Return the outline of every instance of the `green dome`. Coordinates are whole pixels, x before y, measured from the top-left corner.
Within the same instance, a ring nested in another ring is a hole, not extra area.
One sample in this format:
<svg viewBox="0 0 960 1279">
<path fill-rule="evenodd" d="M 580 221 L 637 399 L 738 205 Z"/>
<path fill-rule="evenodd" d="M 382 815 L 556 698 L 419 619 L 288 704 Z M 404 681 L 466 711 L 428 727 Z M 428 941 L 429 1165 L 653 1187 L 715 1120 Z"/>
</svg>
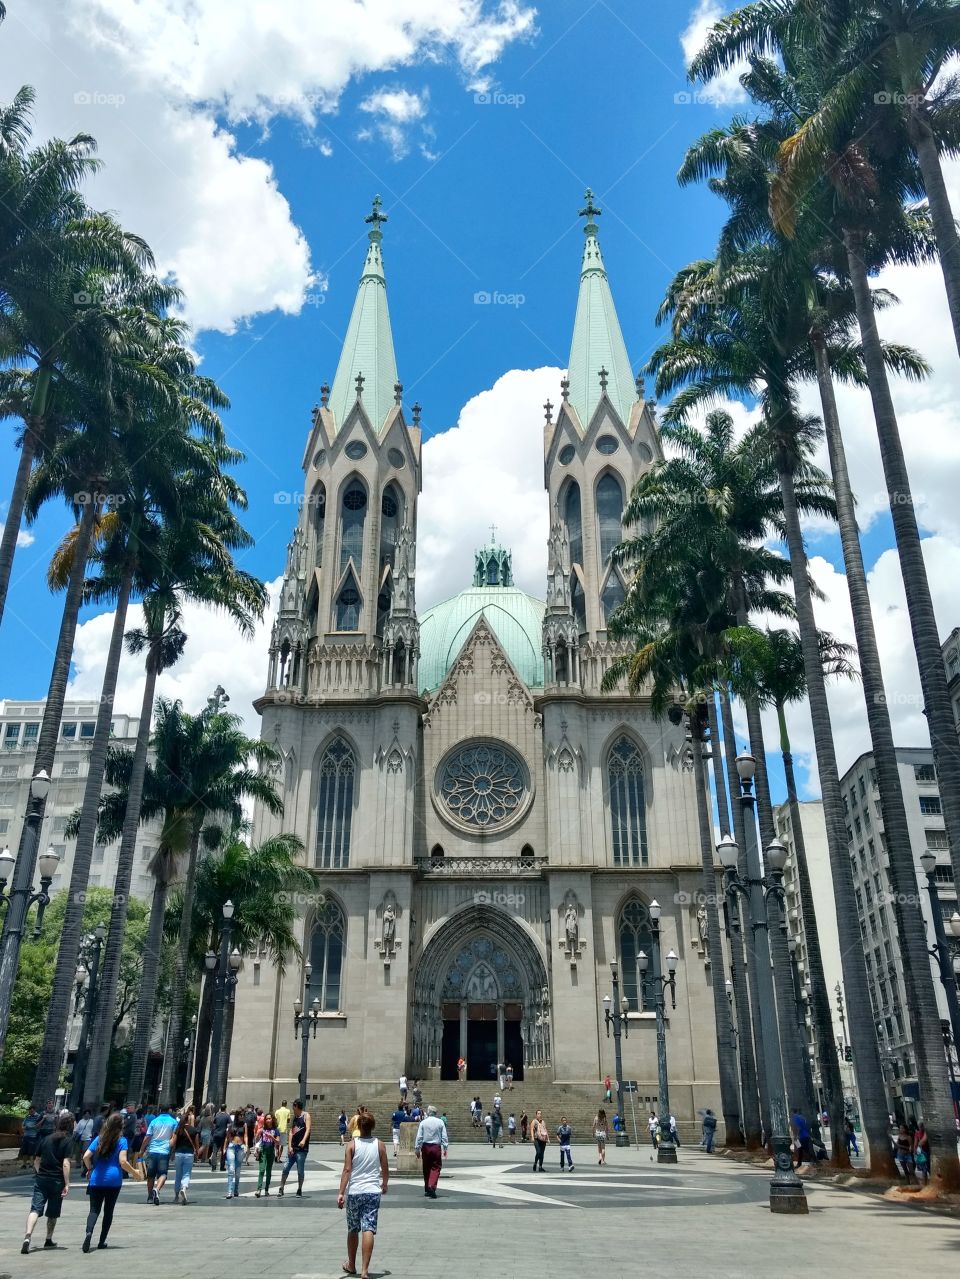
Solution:
<svg viewBox="0 0 960 1279">
<path fill-rule="evenodd" d="M 419 688 L 432 690 L 439 686 L 468 638 L 481 613 L 496 635 L 517 673 L 528 687 L 542 687 L 544 682 L 542 647 L 542 628 L 545 604 L 515 587 L 475 585 L 427 610 L 420 618 Z"/>
</svg>

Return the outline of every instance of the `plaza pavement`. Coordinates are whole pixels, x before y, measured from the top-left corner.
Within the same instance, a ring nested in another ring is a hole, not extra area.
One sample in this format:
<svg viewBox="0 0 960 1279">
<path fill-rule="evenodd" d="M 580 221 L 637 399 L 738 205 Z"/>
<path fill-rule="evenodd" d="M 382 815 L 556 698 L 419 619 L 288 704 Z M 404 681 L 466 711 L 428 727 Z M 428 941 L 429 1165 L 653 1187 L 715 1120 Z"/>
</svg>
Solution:
<svg viewBox="0 0 960 1279">
<path fill-rule="evenodd" d="M 648 1147 L 609 1150 L 606 1168 L 598 1168 L 593 1147 L 574 1146 L 575 1171 L 560 1173 L 557 1145 L 548 1146 L 546 1172 L 533 1175 L 531 1147 L 452 1146 L 436 1201 L 425 1200 L 419 1180 L 395 1179 L 383 1204 L 371 1275 L 425 1279 L 539 1279 L 580 1275 L 609 1279 L 647 1275 L 724 1279 L 813 1271 L 819 1278 L 956 1274 L 960 1265 L 960 1221 L 831 1187 L 810 1186 L 808 1217 L 771 1216 L 767 1207 L 768 1174 L 684 1147 L 676 1169 L 656 1165 Z M 275 1196 L 255 1200 L 256 1168 L 243 1170 L 240 1200 L 224 1201 L 225 1176 L 203 1167 L 196 1171 L 187 1208 L 172 1204 L 172 1180 L 160 1207 L 147 1206 L 142 1184 L 125 1183 L 107 1250 L 81 1254 L 86 1196 L 75 1178 L 56 1235 L 61 1249 L 43 1251 L 44 1223 L 34 1233 L 34 1251 L 26 1257 L 19 1253 L 32 1178 L 9 1178 L 0 1186 L 0 1279 L 42 1274 L 47 1279 L 73 1279 L 89 1270 L 100 1279 L 126 1279 L 141 1274 L 202 1279 L 339 1279 L 345 1254 L 345 1221 L 335 1202 L 342 1154 L 335 1144 L 312 1146 L 303 1198 Z"/>
</svg>

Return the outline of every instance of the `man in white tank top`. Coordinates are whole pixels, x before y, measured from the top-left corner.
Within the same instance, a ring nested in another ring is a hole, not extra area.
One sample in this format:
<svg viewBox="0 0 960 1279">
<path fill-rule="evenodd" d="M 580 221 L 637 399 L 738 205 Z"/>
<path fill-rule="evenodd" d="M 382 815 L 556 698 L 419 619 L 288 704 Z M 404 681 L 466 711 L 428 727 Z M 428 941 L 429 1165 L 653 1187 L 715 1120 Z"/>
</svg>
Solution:
<svg viewBox="0 0 960 1279">
<path fill-rule="evenodd" d="M 359 1116 L 360 1137 L 353 1138 L 346 1148 L 338 1195 L 338 1207 L 347 1209 L 347 1260 L 342 1268 L 347 1275 L 357 1275 L 356 1263 L 358 1248 L 361 1242 L 361 1279 L 367 1279 L 377 1230 L 379 1209 L 382 1195 L 388 1193 L 389 1167 L 384 1143 L 372 1135 L 375 1124 L 374 1116 L 369 1111 L 362 1111 Z"/>
</svg>

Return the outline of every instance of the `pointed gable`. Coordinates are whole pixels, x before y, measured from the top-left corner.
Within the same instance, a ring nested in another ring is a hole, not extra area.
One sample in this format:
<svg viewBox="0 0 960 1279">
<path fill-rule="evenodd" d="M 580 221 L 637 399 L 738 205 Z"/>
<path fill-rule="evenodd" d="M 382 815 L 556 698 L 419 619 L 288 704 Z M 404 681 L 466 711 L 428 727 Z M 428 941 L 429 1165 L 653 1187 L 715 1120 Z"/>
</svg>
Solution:
<svg viewBox="0 0 960 1279">
<path fill-rule="evenodd" d="M 380 210 L 380 196 L 374 198 L 373 211 L 365 220 L 373 225 L 368 234 L 369 245 L 346 335 L 330 395 L 329 406 L 334 418 L 336 430 L 341 430 L 358 396 L 357 378 L 362 377 L 361 401 L 375 432 L 380 431 L 395 403 L 395 388 L 398 378 L 383 268 L 381 224 L 387 220 Z"/>
<path fill-rule="evenodd" d="M 585 239 L 573 336 L 568 366 L 569 398 L 584 430 L 590 422 L 602 396 L 600 372 L 605 369 L 606 394 L 624 424 L 628 423 L 636 393 L 632 370 L 614 304 L 598 238 L 598 226 L 595 219 L 602 211 L 593 204 L 593 194 L 589 189 L 586 193 L 586 207 L 580 212 L 587 220 L 584 227 Z"/>
</svg>

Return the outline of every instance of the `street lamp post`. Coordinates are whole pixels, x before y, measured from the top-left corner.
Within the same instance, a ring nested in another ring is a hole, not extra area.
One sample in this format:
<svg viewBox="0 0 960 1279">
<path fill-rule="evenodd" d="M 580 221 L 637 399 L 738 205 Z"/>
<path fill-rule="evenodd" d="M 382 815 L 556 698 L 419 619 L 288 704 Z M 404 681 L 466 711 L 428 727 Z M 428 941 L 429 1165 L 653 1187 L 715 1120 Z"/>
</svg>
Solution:
<svg viewBox="0 0 960 1279">
<path fill-rule="evenodd" d="M 621 1037 L 628 1037 L 628 999 L 624 996 L 621 1001 L 619 993 L 619 977 L 617 961 L 613 961 L 610 966 L 612 985 L 612 1005 L 616 1012 L 611 1011 L 611 996 L 605 995 L 603 1000 L 606 1030 L 608 1039 L 613 1028 L 615 1055 L 615 1068 L 617 1079 L 617 1109 L 619 1130 L 616 1134 L 615 1146 L 622 1147 L 630 1146 L 624 1118 Z"/>
<path fill-rule="evenodd" d="M 299 1037 L 301 1041 L 301 1060 L 299 1101 L 306 1108 L 307 1092 L 309 1044 L 311 1034 L 315 1040 L 321 1011 L 320 998 L 315 998 L 311 1006 L 309 1000 L 312 965 L 308 960 L 304 967 L 304 991 L 303 998 L 298 997 L 294 1002 L 294 1026 L 295 1038 Z"/>
<path fill-rule="evenodd" d="M 960 1044 L 960 1002 L 957 991 L 957 977 L 960 973 L 960 913 L 954 911 L 949 924 L 952 937 L 948 939 L 935 878 L 936 854 L 931 850 L 925 850 L 920 856 L 920 861 L 926 877 L 934 928 L 935 942 L 928 952 L 937 960 L 940 979 L 945 991 L 948 1012 L 954 1043 Z"/>
<path fill-rule="evenodd" d="M 75 1008 L 83 1007 L 83 1015 L 71 1089 L 71 1106 L 77 1106 L 82 1101 L 89 1050 L 90 1031 L 96 1010 L 100 963 L 103 943 L 106 933 L 106 926 L 101 922 L 96 926 L 92 939 L 88 938 L 90 945 L 89 959 L 78 966 L 75 977 L 76 989 Z"/>
<path fill-rule="evenodd" d="M 677 1164 L 677 1153 L 671 1129 L 665 1029 L 666 991 L 670 991 L 672 1009 L 676 1008 L 675 974 L 679 958 L 671 948 L 666 957 L 667 974 L 663 975 L 661 963 L 660 930 L 661 907 L 655 899 L 649 906 L 652 940 L 652 973 L 649 979 L 652 988 L 656 1014 L 658 1085 L 660 1113 L 660 1140 L 657 1150 L 657 1163 Z M 641 949 L 638 958 L 643 992 L 646 996 L 648 959 Z"/>
<path fill-rule="evenodd" d="M 735 841 L 727 834 L 718 845 L 718 853 L 726 875 L 726 891 L 730 904 L 732 925 L 739 929 L 738 897 L 744 901 L 753 940 L 751 948 L 756 973 L 759 1017 L 770 1110 L 771 1130 L 769 1140 L 774 1162 L 774 1174 L 770 1184 L 769 1210 L 780 1213 L 807 1213 L 809 1209 L 803 1184 L 794 1170 L 785 1093 L 772 971 L 766 898 L 771 894 L 781 899 L 783 894 L 782 873 L 788 852 L 780 840 L 774 839 L 767 848 L 768 879 L 763 877 L 757 831 L 753 782 L 756 760 L 747 752 L 741 752 L 736 762 L 740 784 L 746 844 L 746 877 L 742 879 L 737 870 L 739 851 Z"/>
<path fill-rule="evenodd" d="M 230 952 L 228 969 L 224 985 L 224 1031 L 219 1064 L 218 1092 L 221 1097 L 226 1097 L 230 1058 L 232 1047 L 232 1037 L 234 1022 L 234 1009 L 239 970 L 242 963 L 242 955 L 239 949 L 235 948 Z"/>
<path fill-rule="evenodd" d="M 846 1051 L 849 1046 L 849 1042 L 847 1034 L 845 1009 L 843 992 L 841 984 L 838 980 L 834 988 L 835 992 L 838 1017 L 841 1026 L 842 1042 L 842 1056 L 846 1058 Z"/>
<path fill-rule="evenodd" d="M 803 994 L 797 954 L 797 938 L 789 935 L 787 945 L 792 977 L 796 1018 L 803 1050 L 802 1067 L 806 1105 L 811 1116 L 815 1113 L 819 1127 L 820 1104 L 814 1086 L 810 1047 L 808 1043 Z"/>
<path fill-rule="evenodd" d="M 208 951 L 205 957 L 205 965 L 208 973 L 216 970 L 215 1001 L 210 1070 L 209 1068 L 208 1100 L 220 1105 L 225 1101 L 225 1097 L 211 1095 L 219 1087 L 220 1073 L 220 1061 L 223 1048 L 223 1037 L 226 987 L 230 952 L 230 937 L 235 906 L 229 899 L 222 907 L 223 925 L 221 930 L 219 962 L 214 951 Z"/>
</svg>

